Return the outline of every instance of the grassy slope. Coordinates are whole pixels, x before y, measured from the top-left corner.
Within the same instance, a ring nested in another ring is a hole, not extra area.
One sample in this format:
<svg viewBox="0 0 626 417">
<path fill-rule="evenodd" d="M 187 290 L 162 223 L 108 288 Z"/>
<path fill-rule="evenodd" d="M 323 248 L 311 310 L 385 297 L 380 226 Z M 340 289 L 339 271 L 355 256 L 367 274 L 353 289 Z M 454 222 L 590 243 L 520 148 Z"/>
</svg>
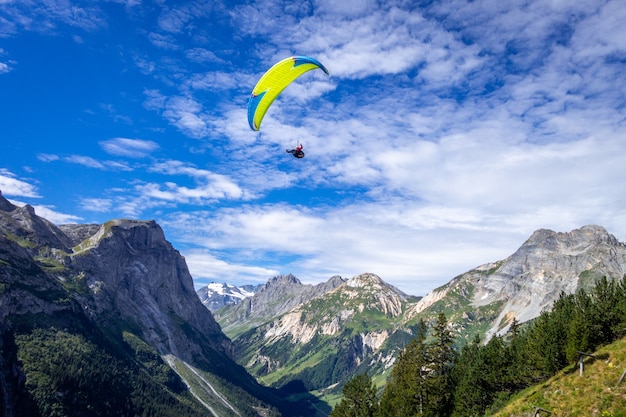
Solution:
<svg viewBox="0 0 626 417">
<path fill-rule="evenodd" d="M 497 413 L 490 415 L 499 417 L 520 416 L 533 416 L 536 406 L 552 412 L 551 417 L 566 416 L 573 416 L 626 417 L 626 377 L 618 387 L 617 383 L 626 368 L 626 337 L 598 350 L 594 354 L 596 358 L 587 357 L 584 361 L 584 376 L 580 376 L 578 363 L 570 366 L 544 383 L 529 388 L 516 395 L 508 405 Z"/>
</svg>

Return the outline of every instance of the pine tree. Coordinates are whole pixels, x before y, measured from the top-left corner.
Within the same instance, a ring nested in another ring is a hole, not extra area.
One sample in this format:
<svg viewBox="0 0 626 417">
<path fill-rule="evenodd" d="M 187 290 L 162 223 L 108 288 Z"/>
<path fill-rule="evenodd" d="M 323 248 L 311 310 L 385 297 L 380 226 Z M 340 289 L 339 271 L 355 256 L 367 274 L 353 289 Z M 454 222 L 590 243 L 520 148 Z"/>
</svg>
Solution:
<svg viewBox="0 0 626 417">
<path fill-rule="evenodd" d="M 455 385 L 454 402 L 452 417 L 482 416 L 489 400 L 488 394 L 484 385 L 480 383 L 483 368 L 480 353 L 481 351 L 480 338 L 477 334 L 473 341 L 463 347 L 452 373 Z"/>
<path fill-rule="evenodd" d="M 331 412 L 330 417 L 374 417 L 378 411 L 378 402 L 376 396 L 376 389 L 370 377 L 365 373 L 357 375 L 345 384 L 343 390 L 343 397 L 339 404 Z"/>
<path fill-rule="evenodd" d="M 416 336 L 402 352 L 398 355 L 398 359 L 383 393 L 380 406 L 380 416 L 388 417 L 422 416 L 426 399 L 426 373 L 429 362 L 428 355 L 428 348 L 426 344 L 427 326 L 423 319 L 419 323 Z"/>
<path fill-rule="evenodd" d="M 424 415 L 433 416 L 445 416 L 450 415 L 453 404 L 453 392 L 454 388 L 451 372 L 454 366 L 456 357 L 456 353 L 453 346 L 453 339 L 450 331 L 448 327 L 447 319 L 444 313 L 440 313 L 433 329 L 433 333 L 434 341 L 430 347 L 431 371 L 427 377 L 428 397 L 429 395 L 427 406 L 424 411 Z"/>
</svg>

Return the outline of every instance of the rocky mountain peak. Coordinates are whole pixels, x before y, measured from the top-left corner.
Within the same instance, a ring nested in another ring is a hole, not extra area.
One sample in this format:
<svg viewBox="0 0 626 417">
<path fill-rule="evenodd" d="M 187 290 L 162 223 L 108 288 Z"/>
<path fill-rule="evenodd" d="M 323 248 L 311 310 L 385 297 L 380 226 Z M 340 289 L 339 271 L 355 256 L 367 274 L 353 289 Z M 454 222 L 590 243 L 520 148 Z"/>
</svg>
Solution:
<svg viewBox="0 0 626 417">
<path fill-rule="evenodd" d="M 465 308 L 464 301 L 469 303 L 468 315 L 472 316 L 478 310 L 499 304 L 497 316 L 489 318 L 491 325 L 485 336 L 488 338 L 495 334 L 504 334 L 514 317 L 518 322 L 525 322 L 539 316 L 542 311 L 550 309 L 561 293 L 571 294 L 580 288 L 590 288 L 602 276 L 612 279 L 621 279 L 626 273 L 626 245 L 607 232 L 602 226 L 588 225 L 572 231 L 563 233 L 545 229 L 536 230 L 519 249 L 506 259 L 480 266 L 455 278 L 448 284 L 430 293 L 415 306 L 408 316 L 412 317 L 438 303 L 448 303 L 455 298 L 455 306 L 448 305 L 446 309 L 461 311 Z"/>
<path fill-rule="evenodd" d="M 546 229 L 540 229 L 534 232 L 531 236 L 519 249 L 523 251 L 529 247 L 535 247 L 539 246 L 545 249 L 556 251 L 572 252 L 576 253 L 586 249 L 589 245 L 600 244 L 618 245 L 620 242 L 603 227 L 595 225 L 587 225 L 569 232 L 557 232 Z"/>
<path fill-rule="evenodd" d="M 114 311 L 127 321 L 135 322 L 145 332 L 142 336 L 161 353 L 174 355 L 192 362 L 195 355 L 200 355 L 201 348 L 190 340 L 175 323 L 185 322 L 205 336 L 214 349 L 232 355 L 232 345 L 222 332 L 210 313 L 202 304 L 193 287 L 193 282 L 184 259 L 165 238 L 163 231 L 155 221 L 115 220 L 102 225 L 94 236 L 87 239 L 88 243 L 79 245 L 84 249 L 71 259 L 75 269 L 85 271 L 87 284 L 93 293 L 93 310 L 100 312 Z"/>
<path fill-rule="evenodd" d="M 365 309 L 375 309 L 380 311 L 386 315 L 395 316 L 402 314 L 404 304 L 407 300 L 407 295 L 384 281 L 378 275 L 371 273 L 363 273 L 350 279 L 343 285 L 338 288 L 334 291 L 343 293 L 342 298 L 349 300 L 358 300 L 358 308 L 361 312 Z M 349 305 L 349 301 L 345 302 Z"/>
<path fill-rule="evenodd" d="M 314 286 L 302 284 L 300 280 L 291 274 L 272 277 L 262 288 L 251 297 L 245 299 L 236 305 L 231 305 L 215 312 L 216 317 L 227 334 L 234 338 L 240 332 L 261 324 L 274 317 L 279 316 L 308 301 L 324 294 L 343 284 L 344 280 L 338 276 L 334 276 L 326 282 Z M 245 328 L 240 327 L 241 322 L 246 322 Z"/>
<path fill-rule="evenodd" d="M 35 210 L 32 206 L 28 205 L 21 207 L 15 206 L 9 202 L 4 197 L 0 196 L 0 206 L 6 215 L 0 217 L 0 227 L 7 231 L 18 238 L 30 242 L 31 250 L 38 250 L 37 248 L 44 246 L 68 252 L 70 252 L 71 242 L 64 233 L 51 222 L 36 215 Z"/>
<path fill-rule="evenodd" d="M 228 305 L 233 305 L 237 304 L 246 298 L 253 296 L 255 292 L 259 290 L 259 286 L 247 285 L 240 287 L 224 283 L 219 283 L 213 282 L 201 288 L 196 291 L 202 303 L 212 312 L 214 312 Z"/>
<path fill-rule="evenodd" d="M 348 286 L 358 288 L 368 288 L 376 290 L 382 288 L 387 285 L 380 277 L 372 273 L 362 273 L 364 274 L 357 275 L 347 281 L 346 284 Z"/>
<path fill-rule="evenodd" d="M 610 258 L 619 254 L 626 246 L 620 242 L 603 227 L 593 225 L 589 225 L 569 232 L 556 232 L 544 229 L 537 230 L 514 254 L 507 258 L 498 270 L 498 274 L 514 277 L 522 276 L 535 277 L 545 274 L 554 275 L 568 275 L 576 279 L 571 281 L 574 286 L 566 289 L 568 293 L 577 288 L 579 275 L 584 271 L 589 270 L 600 264 L 600 260 L 604 261 L 607 254 Z M 595 275 L 603 275 L 612 274 L 619 271 L 607 270 L 603 266 Z M 613 258 L 612 264 L 618 265 L 622 260 Z M 621 271 L 620 278 L 625 271 Z"/>
<path fill-rule="evenodd" d="M 301 286 L 302 284 L 298 278 L 291 274 L 284 275 L 279 275 L 272 278 L 265 284 L 264 289 L 268 289 L 273 288 L 284 286 Z"/>
</svg>

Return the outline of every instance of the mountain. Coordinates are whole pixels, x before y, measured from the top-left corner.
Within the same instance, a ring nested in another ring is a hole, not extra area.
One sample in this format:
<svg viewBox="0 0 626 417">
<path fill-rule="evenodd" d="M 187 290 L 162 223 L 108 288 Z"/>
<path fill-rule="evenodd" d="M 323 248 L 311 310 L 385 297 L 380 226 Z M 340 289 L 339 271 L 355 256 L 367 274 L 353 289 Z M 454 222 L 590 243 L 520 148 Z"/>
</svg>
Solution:
<svg viewBox="0 0 626 417">
<path fill-rule="evenodd" d="M 225 306 L 237 304 L 246 298 L 253 296 L 261 287 L 261 285 L 245 285 L 240 287 L 225 283 L 217 283 L 213 282 L 197 290 L 197 293 L 202 303 L 212 312 L 213 312 Z"/>
<path fill-rule="evenodd" d="M 565 233 L 542 229 L 538 230 L 512 255 L 501 261 L 485 264 L 456 277 L 447 284 L 431 292 L 406 313 L 407 323 L 424 314 L 441 311 L 445 312 L 458 334 L 467 338 L 476 333 L 484 334 L 487 339 L 493 335 L 505 333 L 514 319 L 522 323 L 537 317 L 543 310 L 549 309 L 562 292 L 570 294 L 581 288 L 589 289 L 602 276 L 613 279 L 621 279 L 626 273 L 626 244 L 620 242 L 602 227 L 591 225 Z"/>
<path fill-rule="evenodd" d="M 287 403 L 279 392 L 262 386 L 234 361 L 234 346 L 197 296 L 184 259 L 165 238 L 162 230 L 154 221 L 116 220 L 100 225 L 66 225 L 58 227 L 37 215 L 31 206 L 15 207 L 0 194 L 0 410 L 0 415 L 119 416 L 150 415 L 283 416 L 312 415 L 307 404 Z"/>
<path fill-rule="evenodd" d="M 411 340 L 411 326 L 401 326 L 402 318 L 409 307 L 420 299 L 405 294 L 385 282 L 375 274 L 365 273 L 346 280 L 333 276 L 328 282 L 314 286 L 304 286 L 294 276 L 283 276 L 274 278 L 260 291 L 248 300 L 247 309 L 244 303 L 219 310 L 216 315 L 218 321 L 235 316 L 250 317 L 252 323 L 264 322 L 244 331 L 240 328 L 232 328 L 240 333 L 234 337 L 235 355 L 238 361 L 260 380 L 290 392 L 324 391 L 336 393 L 342 383 L 358 372 L 383 372 L 393 364 L 398 348 Z"/>
<path fill-rule="evenodd" d="M 626 272 L 626 246 L 600 226 L 585 226 L 567 233 L 539 229 L 513 254 L 506 259 L 482 265 L 458 276 L 420 299 L 406 295 L 371 273 L 361 274 L 348 280 L 331 278 L 332 283 L 319 284 L 324 289 L 304 298 L 305 288 L 294 276 L 276 277 L 266 284 L 266 288 L 236 306 L 228 306 L 216 312 L 215 318 L 234 342 L 236 360 L 264 383 L 297 391 L 309 391 L 328 399 L 340 392 L 342 383 L 356 374 L 366 371 L 381 385 L 401 348 L 412 338 L 421 318 L 430 326 L 440 313 L 445 313 L 458 347 L 478 334 L 485 341 L 495 334 L 505 333 L 514 319 L 521 323 L 536 318 L 544 309 L 549 309 L 562 292 L 572 293 L 581 288 L 589 288 L 602 276 L 620 280 Z"/>
<path fill-rule="evenodd" d="M 225 332 L 232 338 L 248 330 L 264 323 L 302 304 L 331 290 L 344 283 L 344 279 L 339 276 L 333 276 L 326 282 L 315 285 L 306 285 L 301 283 L 299 279 L 292 274 L 277 276 L 271 279 L 258 291 L 251 297 L 245 299 L 239 304 L 215 311 L 215 316 Z"/>
</svg>

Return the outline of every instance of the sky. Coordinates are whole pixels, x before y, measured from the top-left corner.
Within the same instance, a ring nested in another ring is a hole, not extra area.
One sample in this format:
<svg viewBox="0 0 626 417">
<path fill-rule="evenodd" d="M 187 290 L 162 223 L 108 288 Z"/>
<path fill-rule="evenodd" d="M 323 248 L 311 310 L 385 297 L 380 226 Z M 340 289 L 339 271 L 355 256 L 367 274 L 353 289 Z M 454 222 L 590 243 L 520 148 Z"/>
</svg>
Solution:
<svg viewBox="0 0 626 417">
<path fill-rule="evenodd" d="M 376 1 L 372 0 L 231 1 L 209 0 L 0 0 L 0 192 L 16 205 L 33 205 L 37 214 L 55 223 L 102 223 L 118 217 L 158 221 L 172 245 L 184 255 L 197 288 L 214 281 L 239 285 L 262 283 L 279 274 L 291 273 L 307 284 L 370 272 L 411 295 L 424 295 L 474 267 L 509 257 L 537 228 L 565 232 L 590 224 L 601 225 L 622 242 L 626 237 L 626 8 L 621 0 L 473 0 Z M 247 123 L 247 101 L 256 82 L 274 63 L 293 55 L 307 55 L 320 61 L 330 72 L 308 71 L 288 87 L 272 105 L 257 133 Z M 302 141 L 306 157 L 298 160 L 284 151 Z"/>
</svg>

